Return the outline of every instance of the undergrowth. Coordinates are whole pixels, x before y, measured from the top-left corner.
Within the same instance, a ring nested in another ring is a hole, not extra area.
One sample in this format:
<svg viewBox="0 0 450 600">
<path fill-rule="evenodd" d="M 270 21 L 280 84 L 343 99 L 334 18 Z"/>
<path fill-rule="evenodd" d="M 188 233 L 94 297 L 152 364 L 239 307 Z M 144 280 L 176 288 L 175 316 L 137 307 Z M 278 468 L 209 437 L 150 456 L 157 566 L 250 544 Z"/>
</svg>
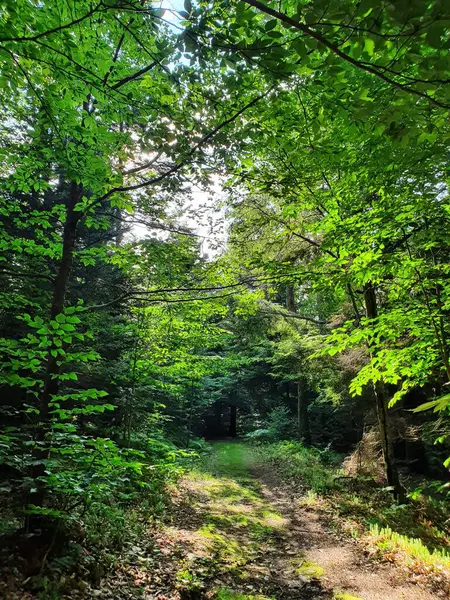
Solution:
<svg viewBox="0 0 450 600">
<path fill-rule="evenodd" d="M 9 514 L 0 512 L 0 531 L 2 547 L 0 558 L 8 575 L 8 581 L 0 582 L 0 596 L 13 599 L 26 597 L 26 593 L 30 592 L 43 599 L 58 598 L 72 590 L 82 593 L 92 586 L 96 587 L 102 578 L 128 550 L 141 540 L 147 539 L 151 545 L 151 537 L 148 533 L 153 524 L 162 518 L 170 501 L 169 490 L 178 480 L 184 471 L 181 462 L 188 453 L 175 449 L 169 444 L 153 443 L 151 450 L 145 454 L 145 459 L 139 472 L 119 481 L 111 475 L 107 485 L 101 482 L 96 498 L 86 498 L 65 515 L 57 519 L 39 536 L 30 537 L 16 525 L 15 531 L 9 524 Z"/>
</svg>

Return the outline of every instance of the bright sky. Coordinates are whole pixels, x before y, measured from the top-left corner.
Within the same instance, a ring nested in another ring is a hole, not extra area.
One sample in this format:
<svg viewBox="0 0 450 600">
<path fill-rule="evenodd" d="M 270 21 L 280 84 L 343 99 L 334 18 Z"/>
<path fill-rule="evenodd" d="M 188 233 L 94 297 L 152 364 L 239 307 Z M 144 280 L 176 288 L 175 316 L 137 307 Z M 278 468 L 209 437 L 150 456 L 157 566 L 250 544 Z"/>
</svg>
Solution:
<svg viewBox="0 0 450 600">
<path fill-rule="evenodd" d="M 184 216 L 179 220 L 179 224 L 193 230 L 201 239 L 201 254 L 213 257 L 219 253 L 225 242 L 224 211 L 215 209 L 218 202 L 223 198 L 224 194 L 219 177 L 213 175 L 213 184 L 207 189 L 202 189 L 197 186 L 186 185 L 185 205 L 182 207 Z M 160 8 L 168 10 L 163 16 L 166 21 L 176 23 L 183 19 L 175 13 L 184 9 L 184 0 L 160 0 L 158 4 Z M 135 225 L 132 229 L 132 235 L 137 239 L 147 236 L 150 232 L 144 225 Z M 174 206 L 175 211 L 180 207 Z M 157 233 L 162 236 L 165 234 Z"/>
</svg>

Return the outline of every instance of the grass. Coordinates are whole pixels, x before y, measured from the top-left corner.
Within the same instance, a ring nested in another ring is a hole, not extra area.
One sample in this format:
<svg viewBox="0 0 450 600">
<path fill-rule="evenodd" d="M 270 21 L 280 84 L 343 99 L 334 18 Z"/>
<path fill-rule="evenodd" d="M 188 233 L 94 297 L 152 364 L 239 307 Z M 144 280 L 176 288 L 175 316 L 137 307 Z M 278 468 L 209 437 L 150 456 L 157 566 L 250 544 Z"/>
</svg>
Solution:
<svg viewBox="0 0 450 600">
<path fill-rule="evenodd" d="M 258 461 L 258 450 L 252 446 L 239 443 L 229 442 L 218 442 L 213 445 L 214 451 L 210 453 L 202 455 L 197 465 L 199 470 L 205 473 L 209 473 L 213 475 L 228 476 L 231 478 L 241 480 L 251 480 L 249 473 L 249 467 L 254 463 Z"/>
<path fill-rule="evenodd" d="M 256 459 L 256 453 L 253 448 L 237 443 L 221 442 L 214 445 L 212 452 L 201 455 L 194 466 L 190 469 L 188 479 L 195 493 L 191 500 L 191 506 L 202 514 L 202 522 L 195 531 L 196 538 L 209 555 L 207 571 L 208 576 L 216 576 L 220 573 L 233 571 L 240 579 L 245 573 L 245 565 L 255 557 L 262 544 L 276 532 L 285 526 L 285 520 L 264 498 L 261 493 L 261 484 L 250 475 L 249 467 Z M 197 585 L 196 572 L 197 565 L 191 564 L 188 578 L 184 570 L 182 579 L 187 583 L 190 577 Z"/>
<path fill-rule="evenodd" d="M 370 533 L 366 536 L 366 540 L 377 547 L 384 556 L 389 556 L 397 562 L 401 562 L 410 570 L 414 573 L 434 571 L 440 574 L 445 570 L 450 576 L 450 554 L 444 551 L 438 550 L 430 551 L 420 539 L 412 538 L 398 534 L 389 527 L 381 528 L 377 525 L 373 525 L 370 529 Z"/>
<path fill-rule="evenodd" d="M 272 462 L 279 472 L 286 478 L 303 481 L 309 490 L 315 493 L 323 493 L 335 488 L 337 484 L 334 476 L 340 463 L 340 456 L 329 452 L 322 452 L 316 449 L 304 447 L 299 443 L 285 441 L 259 447 L 259 460 L 266 462 Z"/>
</svg>

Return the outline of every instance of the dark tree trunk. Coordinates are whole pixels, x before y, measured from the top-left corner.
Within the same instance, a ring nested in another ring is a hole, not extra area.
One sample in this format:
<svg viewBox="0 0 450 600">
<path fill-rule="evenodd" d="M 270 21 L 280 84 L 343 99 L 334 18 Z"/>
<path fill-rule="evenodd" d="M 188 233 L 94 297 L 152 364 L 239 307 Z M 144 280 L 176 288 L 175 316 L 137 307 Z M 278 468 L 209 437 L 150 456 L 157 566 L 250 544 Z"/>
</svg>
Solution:
<svg viewBox="0 0 450 600">
<path fill-rule="evenodd" d="M 237 409 L 236 405 L 230 405 L 230 418 L 228 435 L 233 438 L 235 438 L 237 434 Z"/>
<path fill-rule="evenodd" d="M 64 309 L 64 305 L 73 264 L 73 255 L 76 243 L 77 227 L 82 213 L 75 211 L 75 207 L 81 198 L 82 192 L 82 185 L 72 182 L 70 186 L 70 192 L 67 207 L 63 235 L 62 255 L 54 283 L 50 317 L 53 321 Z M 50 410 L 52 397 L 58 394 L 59 389 L 60 357 L 52 355 L 52 351 L 58 350 L 56 346 L 49 349 L 43 389 L 40 401 L 39 425 L 36 432 L 36 446 L 34 450 L 34 456 L 36 463 L 32 470 L 31 476 L 35 479 L 44 475 L 45 471 L 45 461 L 49 455 L 51 444 Z M 45 499 L 45 491 L 43 483 L 36 480 L 36 491 L 30 495 L 29 503 L 38 506 L 43 506 Z M 38 527 L 42 524 L 42 519 L 28 519 L 26 525 L 28 529 L 33 529 L 35 521 Z"/>
<path fill-rule="evenodd" d="M 73 209 L 81 198 L 82 190 L 81 185 L 72 182 L 70 188 L 70 194 L 67 209 L 63 237 L 63 249 L 58 271 L 55 279 L 50 316 L 53 321 L 64 309 L 64 305 L 73 264 L 73 255 L 76 243 L 77 227 L 81 214 Z M 59 359 L 55 357 L 49 351 L 44 387 L 41 400 L 40 415 L 41 421 L 48 421 L 49 404 L 52 396 L 58 393 L 59 387 L 59 381 L 57 375 L 59 375 L 60 368 L 58 364 Z M 52 351 L 57 348 L 51 348 Z"/>
<path fill-rule="evenodd" d="M 215 433 L 216 437 L 221 435 L 221 430 L 222 424 L 221 426 L 222 418 L 222 402 L 218 401 L 215 405 Z"/>
<path fill-rule="evenodd" d="M 383 456 L 385 464 L 386 477 L 389 485 L 393 488 L 394 496 L 399 501 L 403 503 L 406 499 L 405 489 L 401 483 L 395 459 L 392 430 L 389 419 L 388 406 L 388 398 L 384 384 L 378 380 L 373 386 L 376 403 L 379 428 L 381 440 Z M 376 297 L 373 285 L 369 282 L 365 287 L 364 292 L 364 296 L 366 312 L 367 317 L 374 320 L 378 315 Z"/>
<path fill-rule="evenodd" d="M 309 419 L 308 408 L 308 399 L 303 379 L 297 382 L 297 412 L 298 430 L 299 436 L 305 446 L 311 446 L 311 439 Z"/>
<path fill-rule="evenodd" d="M 292 285 L 287 285 L 286 288 L 286 307 L 288 311 L 295 312 L 296 310 L 295 301 L 294 290 L 294 286 Z"/>
<path fill-rule="evenodd" d="M 308 406 L 308 397 L 306 391 L 305 381 L 302 378 L 297 381 L 297 420 L 298 434 L 304 445 L 309 446 L 311 445 L 311 440 L 309 419 Z M 294 286 L 290 283 L 286 288 L 286 308 L 291 312 L 297 312 L 297 308 L 295 303 Z M 289 392 L 289 382 L 288 384 L 288 394 Z"/>
</svg>

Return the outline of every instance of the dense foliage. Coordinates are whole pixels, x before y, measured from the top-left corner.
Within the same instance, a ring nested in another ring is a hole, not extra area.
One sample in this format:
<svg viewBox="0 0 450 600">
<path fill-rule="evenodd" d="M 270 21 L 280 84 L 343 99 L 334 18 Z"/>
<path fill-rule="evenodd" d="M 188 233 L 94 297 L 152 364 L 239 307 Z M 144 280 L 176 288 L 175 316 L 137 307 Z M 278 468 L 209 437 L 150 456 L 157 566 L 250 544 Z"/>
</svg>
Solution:
<svg viewBox="0 0 450 600">
<path fill-rule="evenodd" d="M 290 439 L 342 453 L 363 452 L 372 443 L 364 474 L 386 480 L 396 499 L 406 503 L 411 473 L 429 478 L 422 487 L 444 496 L 449 458 L 450 308 L 448 157 L 450 97 L 449 9 L 441 0 L 396 2 L 342 0 L 263 3 L 256 0 L 186 1 L 171 8 L 150 1 L 6 0 L 0 4 L 0 85 L 2 89 L 0 157 L 0 413 L 1 497 L 9 503 L 1 515 L 2 532 L 12 545 L 27 535 L 31 575 L 42 574 L 50 552 L 58 551 L 57 539 L 97 538 L 101 521 L 138 506 L 155 515 L 163 511 L 167 486 L 178 478 L 185 455 L 204 446 L 202 439 L 241 435 L 259 443 Z M 225 233 L 206 232 L 203 220 L 224 221 Z M 213 196 L 205 210 L 197 190 Z"/>
</svg>

